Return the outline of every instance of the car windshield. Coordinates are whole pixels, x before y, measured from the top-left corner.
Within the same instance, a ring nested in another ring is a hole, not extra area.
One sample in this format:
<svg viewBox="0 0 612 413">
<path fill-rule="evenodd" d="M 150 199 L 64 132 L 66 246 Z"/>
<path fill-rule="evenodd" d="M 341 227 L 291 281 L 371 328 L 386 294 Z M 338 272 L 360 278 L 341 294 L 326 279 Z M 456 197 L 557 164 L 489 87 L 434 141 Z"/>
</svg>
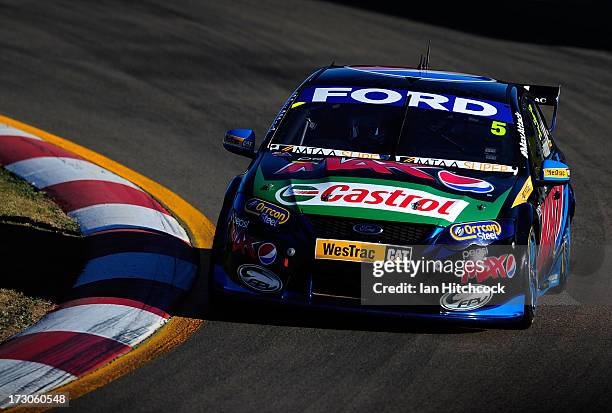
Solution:
<svg viewBox="0 0 612 413">
<path fill-rule="evenodd" d="M 403 108 L 380 105 L 369 105 L 314 103 L 305 103 L 293 109 L 287 114 L 275 136 L 274 143 L 280 144 L 312 147 L 379 154 L 391 154 L 396 144 L 401 127 L 403 112 Z"/>
<path fill-rule="evenodd" d="M 319 148 L 394 156 L 407 156 L 468 161 L 513 165 L 515 156 L 513 125 L 481 116 L 449 111 L 409 107 L 406 112 L 404 107 L 398 106 L 365 104 L 319 103 L 305 102 L 290 109 L 275 135 L 272 144 Z"/>
<path fill-rule="evenodd" d="M 469 161 L 510 165 L 514 165 L 514 155 L 515 151 L 512 126 L 504 122 L 492 120 L 484 117 L 465 114 L 432 110 L 410 108 L 397 148 L 397 155 Z"/>
</svg>

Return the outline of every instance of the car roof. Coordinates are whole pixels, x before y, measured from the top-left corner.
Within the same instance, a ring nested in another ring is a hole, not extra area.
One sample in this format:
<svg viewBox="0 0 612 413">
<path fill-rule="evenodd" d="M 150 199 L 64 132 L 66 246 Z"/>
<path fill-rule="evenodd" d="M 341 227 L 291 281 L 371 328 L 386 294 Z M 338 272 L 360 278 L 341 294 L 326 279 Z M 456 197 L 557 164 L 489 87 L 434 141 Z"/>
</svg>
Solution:
<svg viewBox="0 0 612 413">
<path fill-rule="evenodd" d="M 352 66 L 332 66 L 322 69 L 308 81 L 308 86 L 343 86 L 366 87 L 394 89 L 405 89 L 413 91 L 456 95 L 471 98 L 476 98 L 508 103 L 512 100 L 511 90 L 514 85 L 501 81 L 483 76 L 461 73 L 432 70 L 421 70 L 414 68 L 390 66 L 374 66 L 354 65 Z"/>
</svg>

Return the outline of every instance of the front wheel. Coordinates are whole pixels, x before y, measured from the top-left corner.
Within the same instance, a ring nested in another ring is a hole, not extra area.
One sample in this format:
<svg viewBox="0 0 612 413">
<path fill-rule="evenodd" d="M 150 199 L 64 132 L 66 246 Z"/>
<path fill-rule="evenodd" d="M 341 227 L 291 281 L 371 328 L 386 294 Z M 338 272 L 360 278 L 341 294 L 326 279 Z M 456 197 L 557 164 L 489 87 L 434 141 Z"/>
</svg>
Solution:
<svg viewBox="0 0 612 413">
<path fill-rule="evenodd" d="M 558 294 L 564 291 L 566 287 L 569 276 L 570 257 L 571 251 L 571 238 L 570 229 L 569 224 L 564 237 L 562 247 L 561 259 L 559 275 L 559 284 L 550 290 L 550 293 L 554 294 Z"/>
<path fill-rule="evenodd" d="M 527 242 L 525 277 L 525 297 L 524 314 L 518 325 L 519 328 L 526 329 L 530 327 L 533 323 L 536 313 L 538 293 L 538 284 L 536 268 L 537 254 L 537 245 L 533 226 L 530 230 Z"/>
</svg>

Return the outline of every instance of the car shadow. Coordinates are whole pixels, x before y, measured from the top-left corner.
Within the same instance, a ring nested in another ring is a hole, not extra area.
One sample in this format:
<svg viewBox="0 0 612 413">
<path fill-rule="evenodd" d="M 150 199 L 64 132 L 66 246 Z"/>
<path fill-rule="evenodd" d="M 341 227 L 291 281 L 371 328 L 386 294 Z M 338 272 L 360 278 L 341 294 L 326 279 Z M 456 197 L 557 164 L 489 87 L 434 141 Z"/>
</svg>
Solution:
<svg viewBox="0 0 612 413">
<path fill-rule="evenodd" d="M 84 239 L 78 235 L 62 233 L 50 228 L 43 228 L 39 223 L 35 225 L 26 221 L 0 224 L 0 236 L 3 241 L 0 250 L 0 262 L 2 262 L 2 279 L 0 283 L 0 287 L 19 291 L 28 296 L 47 298 L 54 302 L 60 302 L 65 298 L 78 275 L 83 269 L 85 262 L 83 257 Z"/>
</svg>

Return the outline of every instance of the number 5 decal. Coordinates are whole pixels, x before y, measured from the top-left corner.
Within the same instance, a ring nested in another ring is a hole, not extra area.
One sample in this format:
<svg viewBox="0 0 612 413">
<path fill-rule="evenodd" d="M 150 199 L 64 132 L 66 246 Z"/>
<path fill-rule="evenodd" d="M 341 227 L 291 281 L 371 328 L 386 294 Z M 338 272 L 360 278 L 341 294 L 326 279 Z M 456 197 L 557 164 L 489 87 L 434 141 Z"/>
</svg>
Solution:
<svg viewBox="0 0 612 413">
<path fill-rule="evenodd" d="M 498 136 L 502 136 L 506 134 L 506 123 L 498 121 L 493 121 L 492 124 L 491 129 L 491 133 Z"/>
</svg>

